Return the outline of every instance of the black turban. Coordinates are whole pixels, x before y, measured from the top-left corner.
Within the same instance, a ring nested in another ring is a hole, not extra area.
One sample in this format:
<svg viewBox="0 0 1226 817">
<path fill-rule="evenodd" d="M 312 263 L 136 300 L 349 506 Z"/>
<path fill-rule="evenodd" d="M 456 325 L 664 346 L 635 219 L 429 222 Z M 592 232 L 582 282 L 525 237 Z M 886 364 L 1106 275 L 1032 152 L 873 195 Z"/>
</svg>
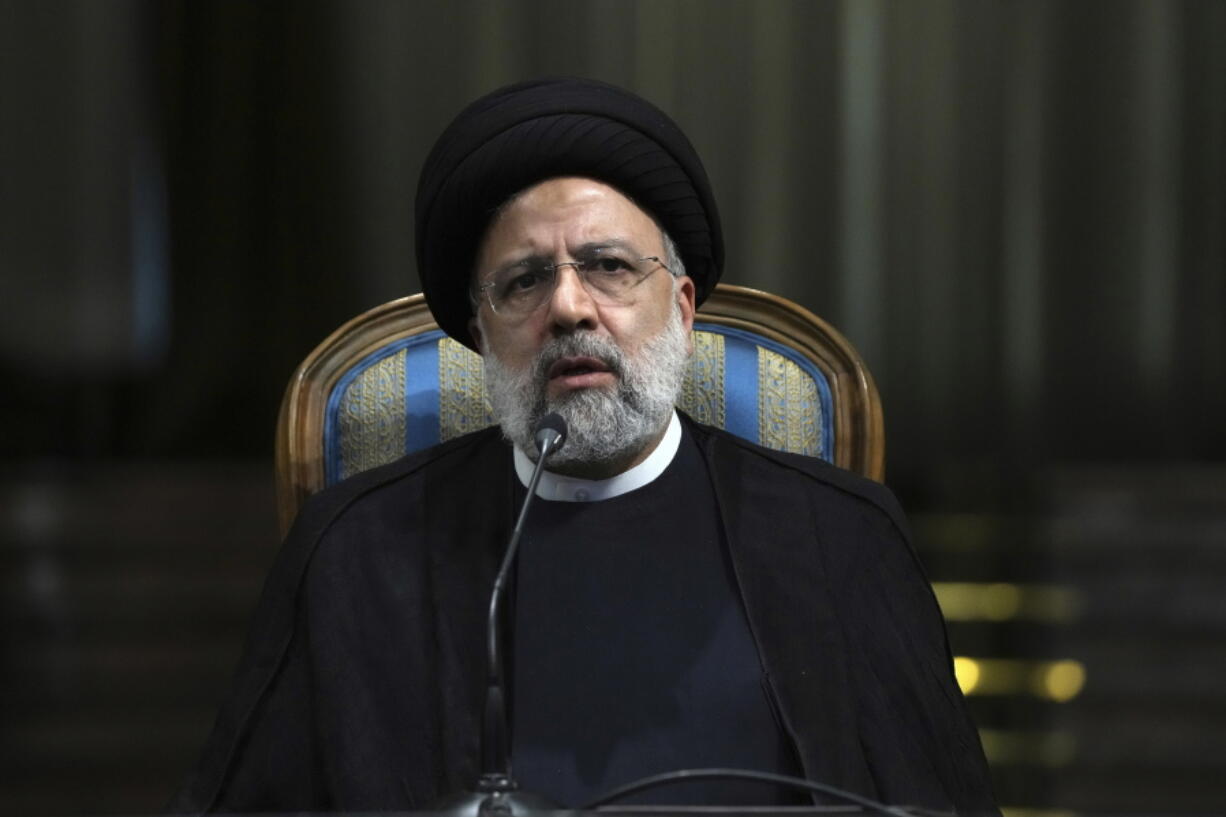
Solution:
<svg viewBox="0 0 1226 817">
<path fill-rule="evenodd" d="M 588 176 L 617 188 L 652 216 L 675 242 L 687 272 L 694 280 L 700 304 L 717 283 L 723 268 L 723 243 L 718 213 L 709 182 L 696 151 L 676 124 L 658 108 L 622 88 L 589 79 L 561 78 L 521 82 L 495 91 L 467 106 L 444 131 L 427 157 L 420 177 L 416 201 L 416 253 L 422 289 L 439 326 L 452 337 L 473 347 L 467 324 L 472 313 L 468 290 L 478 247 L 494 211 L 514 194 L 543 180 L 561 176 Z"/>
</svg>

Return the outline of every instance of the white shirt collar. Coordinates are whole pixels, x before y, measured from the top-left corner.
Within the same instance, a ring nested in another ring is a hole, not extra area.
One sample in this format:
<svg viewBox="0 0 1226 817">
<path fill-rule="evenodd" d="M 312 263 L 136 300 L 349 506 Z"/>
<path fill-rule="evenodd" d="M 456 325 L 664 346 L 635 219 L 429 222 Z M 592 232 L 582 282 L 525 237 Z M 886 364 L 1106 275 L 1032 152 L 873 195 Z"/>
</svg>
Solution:
<svg viewBox="0 0 1226 817">
<path fill-rule="evenodd" d="M 556 474 L 546 470 L 542 473 L 536 492 L 537 496 L 547 500 L 576 502 L 599 501 L 615 497 L 646 485 L 655 480 L 673 460 L 680 445 L 681 429 L 677 414 L 674 410 L 665 434 L 655 448 L 643 462 L 622 473 L 604 480 L 590 480 Z M 534 464 L 523 452 L 514 448 L 514 465 L 521 483 L 526 487 L 530 481 Z"/>
</svg>

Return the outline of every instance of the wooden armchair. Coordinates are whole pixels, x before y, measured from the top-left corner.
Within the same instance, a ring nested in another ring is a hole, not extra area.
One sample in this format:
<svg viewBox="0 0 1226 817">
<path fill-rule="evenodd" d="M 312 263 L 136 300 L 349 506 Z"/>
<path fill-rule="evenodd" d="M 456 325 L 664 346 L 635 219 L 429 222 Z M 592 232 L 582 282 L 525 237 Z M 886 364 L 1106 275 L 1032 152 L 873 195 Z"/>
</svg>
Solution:
<svg viewBox="0 0 1226 817">
<path fill-rule="evenodd" d="M 315 349 L 294 372 L 283 399 L 276 431 L 277 492 L 282 530 L 287 530 L 305 497 L 344 478 L 453 437 L 491 425 L 480 356 L 440 332 L 420 294 L 391 301 L 348 321 Z M 700 422 L 718 426 L 767 447 L 816 456 L 878 481 L 884 475 L 884 435 L 881 402 L 870 374 L 851 344 L 826 322 L 788 300 L 752 289 L 720 284 L 695 315 L 694 354 L 678 406 Z"/>
</svg>

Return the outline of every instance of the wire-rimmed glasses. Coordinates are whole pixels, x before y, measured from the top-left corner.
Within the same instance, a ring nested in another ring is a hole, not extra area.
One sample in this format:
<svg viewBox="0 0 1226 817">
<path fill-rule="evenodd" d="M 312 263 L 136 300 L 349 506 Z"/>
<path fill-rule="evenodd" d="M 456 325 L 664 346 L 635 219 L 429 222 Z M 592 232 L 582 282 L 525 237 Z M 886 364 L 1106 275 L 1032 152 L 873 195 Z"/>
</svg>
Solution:
<svg viewBox="0 0 1226 817">
<path fill-rule="evenodd" d="M 546 302 L 556 289 L 559 269 L 572 266 L 592 299 L 603 305 L 625 305 L 632 299 L 635 288 L 658 268 L 669 269 L 657 256 L 636 257 L 618 248 L 600 248 L 585 256 L 569 262 L 548 263 L 541 259 L 528 259 L 494 271 L 474 292 L 475 299 L 485 295 L 493 312 L 500 315 L 519 316 L 529 314 Z"/>
</svg>

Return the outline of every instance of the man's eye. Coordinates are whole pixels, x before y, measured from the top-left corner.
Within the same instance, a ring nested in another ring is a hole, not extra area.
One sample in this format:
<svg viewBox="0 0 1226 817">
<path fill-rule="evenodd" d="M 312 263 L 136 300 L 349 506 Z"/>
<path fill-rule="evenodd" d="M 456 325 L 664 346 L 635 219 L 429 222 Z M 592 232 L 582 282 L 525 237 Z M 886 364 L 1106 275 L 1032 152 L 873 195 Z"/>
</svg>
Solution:
<svg viewBox="0 0 1226 817">
<path fill-rule="evenodd" d="M 588 269 L 592 272 L 603 275 L 616 275 L 631 270 L 632 266 L 624 259 L 614 256 L 602 256 L 589 261 L 587 264 Z"/>
<path fill-rule="evenodd" d="M 502 297 L 511 297 L 530 292 L 542 284 L 545 276 L 540 271 L 528 271 L 508 277 L 497 289 Z"/>
</svg>

